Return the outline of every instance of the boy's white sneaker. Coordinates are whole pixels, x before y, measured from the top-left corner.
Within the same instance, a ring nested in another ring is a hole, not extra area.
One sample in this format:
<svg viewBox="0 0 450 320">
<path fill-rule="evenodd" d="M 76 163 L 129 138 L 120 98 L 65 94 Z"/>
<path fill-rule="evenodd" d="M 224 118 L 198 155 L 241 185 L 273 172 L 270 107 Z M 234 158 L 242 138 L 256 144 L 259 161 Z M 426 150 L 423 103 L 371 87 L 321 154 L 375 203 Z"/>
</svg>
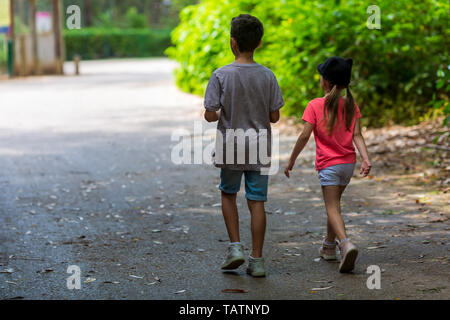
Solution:
<svg viewBox="0 0 450 320">
<path fill-rule="evenodd" d="M 232 270 L 237 268 L 245 262 L 245 256 L 244 258 L 243 248 L 242 244 L 238 243 L 232 243 L 234 244 L 230 244 L 229 243 L 227 256 L 224 263 L 222 265 L 221 269 L 224 270 Z"/>
</svg>

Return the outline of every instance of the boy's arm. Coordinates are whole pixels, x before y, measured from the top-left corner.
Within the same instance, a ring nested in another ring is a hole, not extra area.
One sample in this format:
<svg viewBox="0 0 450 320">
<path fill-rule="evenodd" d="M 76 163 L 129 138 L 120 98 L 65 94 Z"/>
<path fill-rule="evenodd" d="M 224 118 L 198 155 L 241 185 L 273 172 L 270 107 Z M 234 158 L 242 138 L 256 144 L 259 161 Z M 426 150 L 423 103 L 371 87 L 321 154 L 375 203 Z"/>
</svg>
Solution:
<svg viewBox="0 0 450 320">
<path fill-rule="evenodd" d="M 220 115 L 220 111 L 213 111 L 205 110 L 204 117 L 207 122 L 214 122 L 219 120 Z"/>
<path fill-rule="evenodd" d="M 363 138 L 360 127 L 359 119 L 357 117 L 355 124 L 354 132 L 353 137 L 353 141 L 357 148 L 361 156 L 362 160 L 362 162 L 360 170 L 360 174 L 364 174 L 363 175 L 365 178 L 369 173 L 371 169 L 371 165 L 369 160 L 368 153 L 364 138 Z"/>
<path fill-rule="evenodd" d="M 277 80 L 274 74 L 272 72 L 272 79 L 270 91 L 270 98 L 269 105 L 270 103 L 269 114 L 269 118 L 271 123 L 275 123 L 279 121 L 280 117 L 280 109 L 285 105 L 284 100 L 282 96 L 282 93 Z"/>
<path fill-rule="evenodd" d="M 270 117 L 270 121 L 271 123 L 275 123 L 279 121 L 280 117 L 280 112 L 281 111 L 278 110 L 270 112 L 269 117 Z"/>
<path fill-rule="evenodd" d="M 214 122 L 219 120 L 221 107 L 220 100 L 221 92 L 220 83 L 214 72 L 210 78 L 205 93 L 204 104 L 205 110 L 204 117 L 206 121 L 210 122 Z"/>
<path fill-rule="evenodd" d="M 290 157 L 290 159 L 286 167 L 284 173 L 289 179 L 290 175 L 290 171 L 294 168 L 293 167 L 297 158 L 308 142 L 314 127 L 311 123 L 305 121 L 305 125 L 302 132 L 298 138 Z"/>
</svg>

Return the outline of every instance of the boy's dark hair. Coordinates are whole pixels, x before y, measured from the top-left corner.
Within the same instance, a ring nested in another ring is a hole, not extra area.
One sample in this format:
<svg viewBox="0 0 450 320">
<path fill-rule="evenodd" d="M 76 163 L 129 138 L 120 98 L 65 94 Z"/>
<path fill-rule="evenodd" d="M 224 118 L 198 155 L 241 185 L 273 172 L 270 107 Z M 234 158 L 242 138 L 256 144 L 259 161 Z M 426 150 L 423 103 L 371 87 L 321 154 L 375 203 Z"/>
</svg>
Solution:
<svg viewBox="0 0 450 320">
<path fill-rule="evenodd" d="M 263 36 L 264 32 L 263 25 L 259 19 L 249 14 L 242 14 L 232 19 L 231 24 L 231 35 L 236 41 L 240 52 L 251 52 L 255 50 L 258 46 Z"/>
</svg>

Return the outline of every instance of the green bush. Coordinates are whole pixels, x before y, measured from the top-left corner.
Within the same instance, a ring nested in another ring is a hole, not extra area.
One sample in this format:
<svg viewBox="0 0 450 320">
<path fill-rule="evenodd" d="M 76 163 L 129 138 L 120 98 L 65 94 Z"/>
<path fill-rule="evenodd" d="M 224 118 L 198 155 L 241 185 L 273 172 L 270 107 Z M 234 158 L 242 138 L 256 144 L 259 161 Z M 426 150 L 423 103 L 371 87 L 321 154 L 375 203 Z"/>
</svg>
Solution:
<svg viewBox="0 0 450 320">
<path fill-rule="evenodd" d="M 85 28 L 77 30 L 64 30 L 64 36 L 67 60 L 72 60 L 74 55 L 78 54 L 85 60 L 115 57 L 140 57 L 163 56 L 165 51 L 170 45 L 170 30 L 131 29 L 114 29 Z"/>
<path fill-rule="evenodd" d="M 202 95 L 213 70 L 232 61 L 233 57 L 229 48 L 229 31 L 231 18 L 241 13 L 249 13 L 258 17 L 266 27 L 262 47 L 256 51 L 255 59 L 273 70 L 279 80 L 286 103 L 285 114 L 298 115 L 303 111 L 308 101 L 323 94 L 320 88 L 316 67 L 328 57 L 335 55 L 354 58 L 354 65 L 351 87 L 364 116 L 364 124 L 378 126 L 392 122 L 410 124 L 418 121 L 434 107 L 429 103 L 438 95 L 448 106 L 449 79 L 448 52 L 450 31 L 448 25 L 449 4 L 447 0 L 399 1 L 381 0 L 376 2 L 381 11 L 381 29 L 367 29 L 366 22 L 369 16 L 366 10 L 374 1 L 304 0 L 224 0 L 219 2 L 212 0 L 202 0 L 199 4 L 185 8 L 180 15 L 181 22 L 171 35 L 174 46 L 167 50 L 168 55 L 181 63 L 175 74 L 178 86 L 186 91 Z"/>
<path fill-rule="evenodd" d="M 6 39 L 1 33 L 0 36 L 0 75 L 7 72 L 7 54 L 6 43 Z"/>
</svg>

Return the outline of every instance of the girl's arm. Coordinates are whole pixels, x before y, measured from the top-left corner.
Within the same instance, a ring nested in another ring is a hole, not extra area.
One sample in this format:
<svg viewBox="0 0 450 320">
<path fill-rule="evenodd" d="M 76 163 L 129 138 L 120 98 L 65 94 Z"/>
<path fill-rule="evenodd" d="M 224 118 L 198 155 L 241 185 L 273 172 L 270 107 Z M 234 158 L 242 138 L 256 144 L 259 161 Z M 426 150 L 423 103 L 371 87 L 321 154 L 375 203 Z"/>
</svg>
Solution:
<svg viewBox="0 0 450 320">
<path fill-rule="evenodd" d="M 369 160 L 368 153 L 364 138 L 363 138 L 360 127 L 359 119 L 356 119 L 356 120 L 353 137 L 353 141 L 357 148 L 359 152 L 362 159 L 362 162 L 360 170 L 360 174 L 364 174 L 363 175 L 365 178 L 369 173 L 371 169 L 371 165 Z"/>
<path fill-rule="evenodd" d="M 290 175 L 290 171 L 292 170 L 296 160 L 299 155 L 309 140 L 310 137 L 313 130 L 313 126 L 310 122 L 305 122 L 305 125 L 302 132 L 299 137 L 297 141 L 291 154 L 290 159 L 287 165 L 286 165 L 284 173 L 289 179 Z"/>
</svg>

